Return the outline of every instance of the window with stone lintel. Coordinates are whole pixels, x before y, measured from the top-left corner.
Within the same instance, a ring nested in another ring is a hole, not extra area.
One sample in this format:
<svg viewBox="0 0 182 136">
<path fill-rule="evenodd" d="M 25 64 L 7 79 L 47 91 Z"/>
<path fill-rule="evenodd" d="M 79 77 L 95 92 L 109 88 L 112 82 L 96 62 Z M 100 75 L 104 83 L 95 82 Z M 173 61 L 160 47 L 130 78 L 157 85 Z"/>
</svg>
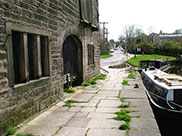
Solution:
<svg viewBox="0 0 182 136">
<path fill-rule="evenodd" d="M 13 66 L 14 84 L 26 83 L 27 81 L 38 79 L 42 77 L 50 76 L 49 56 L 49 45 L 48 36 L 41 35 L 37 34 L 23 32 L 17 31 L 12 30 L 12 40 Z"/>
<path fill-rule="evenodd" d="M 94 64 L 94 46 L 89 44 L 87 45 L 88 53 L 88 65 Z"/>
</svg>

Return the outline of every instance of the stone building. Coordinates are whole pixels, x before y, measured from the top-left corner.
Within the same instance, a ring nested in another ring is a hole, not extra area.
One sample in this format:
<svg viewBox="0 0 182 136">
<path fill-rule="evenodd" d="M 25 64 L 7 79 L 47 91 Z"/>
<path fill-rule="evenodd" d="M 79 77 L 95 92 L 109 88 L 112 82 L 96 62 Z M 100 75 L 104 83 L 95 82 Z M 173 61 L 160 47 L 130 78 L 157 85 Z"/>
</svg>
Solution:
<svg viewBox="0 0 182 136">
<path fill-rule="evenodd" d="M 72 82 L 72 84 L 82 84 L 80 83 L 100 73 L 100 66 L 99 57 L 100 53 L 98 28 L 99 24 L 98 15 L 98 0 L 92 0 L 88 1 L 84 0 L 0 0 L 0 135 L 9 126 L 18 124 L 31 116 L 39 112 L 62 97 L 63 96 L 64 84 L 68 84 L 68 82 Z"/>
<path fill-rule="evenodd" d="M 182 42 L 182 34 L 180 33 L 161 33 L 159 34 L 154 34 L 153 37 L 153 42 L 156 46 L 157 45 L 162 41 L 173 41 Z"/>
<path fill-rule="evenodd" d="M 179 33 L 170 33 L 166 34 L 159 34 L 160 41 L 165 40 L 170 40 L 177 41 L 181 41 L 182 39 L 182 34 L 181 33 L 177 34 Z"/>
</svg>

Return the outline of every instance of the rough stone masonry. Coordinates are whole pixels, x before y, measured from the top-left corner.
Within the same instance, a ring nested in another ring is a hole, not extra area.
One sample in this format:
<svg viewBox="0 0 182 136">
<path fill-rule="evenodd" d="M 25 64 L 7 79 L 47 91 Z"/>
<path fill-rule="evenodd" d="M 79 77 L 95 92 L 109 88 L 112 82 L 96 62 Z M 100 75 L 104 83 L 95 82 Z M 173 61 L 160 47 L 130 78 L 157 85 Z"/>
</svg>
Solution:
<svg viewBox="0 0 182 136">
<path fill-rule="evenodd" d="M 87 1 L 81 0 L 1 0 L 0 3 L 0 134 L 5 131 L 8 126 L 16 125 L 28 118 L 41 111 L 59 99 L 63 96 L 64 84 L 73 80 L 78 79 L 78 84 L 86 80 L 95 75 L 99 74 L 100 65 L 99 58 L 100 51 L 99 44 L 99 34 L 98 29 L 99 23 L 98 16 L 98 0 Z M 74 61 L 69 58 L 75 54 Z M 68 80 L 64 78 L 65 74 Z M 63 54 L 67 54 L 65 58 Z M 66 74 L 66 69 L 69 69 Z M 69 54 L 71 50 L 73 53 Z"/>
</svg>

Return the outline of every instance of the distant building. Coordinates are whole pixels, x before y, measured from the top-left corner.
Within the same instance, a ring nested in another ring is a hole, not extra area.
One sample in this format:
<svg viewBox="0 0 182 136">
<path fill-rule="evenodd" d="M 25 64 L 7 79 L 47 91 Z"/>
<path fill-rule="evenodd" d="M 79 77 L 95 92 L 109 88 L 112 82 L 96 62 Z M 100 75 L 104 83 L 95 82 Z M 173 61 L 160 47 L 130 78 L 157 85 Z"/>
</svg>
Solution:
<svg viewBox="0 0 182 136">
<path fill-rule="evenodd" d="M 1 0 L 0 3 L 0 134 L 10 125 L 15 125 L 23 121 L 36 113 L 41 111 L 59 99 L 63 97 L 64 86 L 68 86 L 68 84 L 82 84 L 80 83 L 100 73 L 100 62 L 99 57 L 100 53 L 100 49 L 99 45 L 100 41 L 98 28 L 99 24 L 98 15 L 98 0 L 92 0 L 88 1 L 84 0 Z"/>
<path fill-rule="evenodd" d="M 177 34 L 178 33 L 173 33 L 171 34 L 160 34 L 160 36 L 159 34 L 160 40 L 175 40 L 182 39 L 182 34 L 181 33 Z"/>
<path fill-rule="evenodd" d="M 174 33 L 169 34 L 165 33 L 160 33 L 162 34 L 154 34 L 153 37 L 153 42 L 156 46 L 160 41 L 167 40 L 178 41 L 182 41 L 182 34 L 178 33 L 180 34 Z"/>
<path fill-rule="evenodd" d="M 177 29 L 177 31 L 176 29 L 174 33 L 178 34 L 182 34 L 182 29 Z"/>
<path fill-rule="evenodd" d="M 135 38 L 135 43 L 137 44 L 141 43 L 145 41 L 148 41 L 148 36 L 145 34 L 143 33 L 139 35 Z"/>
</svg>

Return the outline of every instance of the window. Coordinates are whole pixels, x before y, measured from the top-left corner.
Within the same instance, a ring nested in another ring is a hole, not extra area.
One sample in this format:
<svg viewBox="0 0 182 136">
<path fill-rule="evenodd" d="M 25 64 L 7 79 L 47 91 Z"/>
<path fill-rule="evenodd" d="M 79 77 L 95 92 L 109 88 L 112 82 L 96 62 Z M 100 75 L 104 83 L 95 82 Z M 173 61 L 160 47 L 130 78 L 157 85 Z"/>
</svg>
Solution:
<svg viewBox="0 0 182 136">
<path fill-rule="evenodd" d="M 94 64 L 94 46 L 93 45 L 89 45 L 89 43 L 87 47 L 88 49 L 88 65 Z"/>
<path fill-rule="evenodd" d="M 42 76 L 44 77 L 45 76 L 49 76 L 50 75 L 49 66 L 49 60 L 48 62 L 49 58 L 49 52 L 48 41 L 48 37 L 46 36 L 40 36 L 40 43 L 41 47 L 40 45 L 41 51 L 41 62 Z"/>
<path fill-rule="evenodd" d="M 14 80 L 15 84 L 22 83 L 26 82 L 25 69 L 25 58 L 24 54 L 25 50 L 24 52 L 24 42 L 23 33 L 15 31 L 12 31 L 12 36 L 13 52 L 13 57 L 14 67 L 13 66 L 14 73 Z"/>
<path fill-rule="evenodd" d="M 28 52 L 29 68 L 29 76 L 30 80 L 37 79 L 39 75 L 38 74 L 38 54 L 37 35 L 33 34 L 28 34 Z"/>
<path fill-rule="evenodd" d="M 33 80 L 38 79 L 41 77 L 45 77 L 50 75 L 49 60 L 49 53 L 48 36 L 39 35 L 37 34 L 27 33 L 16 31 L 12 31 L 12 41 L 13 65 L 13 71 L 14 75 L 13 84 L 16 84 L 25 83 L 30 80 Z"/>
<path fill-rule="evenodd" d="M 93 22 L 93 11 L 92 4 L 92 0 L 80 0 L 80 12 L 81 20 L 84 20 L 82 21 L 87 22 L 92 24 Z"/>
</svg>

